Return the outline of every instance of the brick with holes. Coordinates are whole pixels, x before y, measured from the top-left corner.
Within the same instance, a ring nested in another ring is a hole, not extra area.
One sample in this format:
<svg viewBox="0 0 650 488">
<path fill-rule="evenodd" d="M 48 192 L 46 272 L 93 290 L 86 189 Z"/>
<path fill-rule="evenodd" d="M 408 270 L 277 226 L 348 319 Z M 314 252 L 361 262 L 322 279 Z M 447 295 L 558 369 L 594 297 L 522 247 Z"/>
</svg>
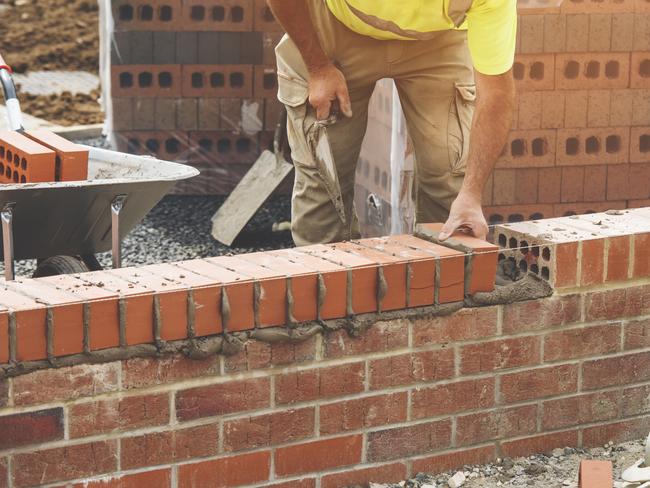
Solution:
<svg viewBox="0 0 650 488">
<path fill-rule="evenodd" d="M 246 32 L 252 30 L 253 26 L 253 4 L 252 0 L 188 0 L 183 2 L 182 15 L 182 25 L 180 30 L 195 31 L 203 31 L 226 32 L 234 31 L 239 32 Z"/>
<path fill-rule="evenodd" d="M 625 127 L 608 127 L 606 128 L 564 129 L 559 130 L 557 134 L 556 159 L 558 165 L 573 166 L 591 164 L 611 164 L 629 162 L 630 129 Z"/>
<path fill-rule="evenodd" d="M 3 173 L 0 177 L 0 182 L 5 183 L 50 182 L 55 181 L 55 152 L 23 135 L 17 132 L 5 130 L 0 132 L 0 169 Z"/>
<path fill-rule="evenodd" d="M 247 98 L 253 96 L 253 67 L 245 65 L 182 65 L 182 93 L 183 97 Z"/>
<path fill-rule="evenodd" d="M 121 65 L 111 67 L 112 80 L 111 83 L 113 97 L 178 97 L 181 93 L 181 65 Z"/>
<path fill-rule="evenodd" d="M 627 88 L 630 80 L 630 60 L 629 53 L 569 53 L 565 54 L 558 54 L 556 60 L 555 85 L 557 89 L 604 89 Z"/>
<path fill-rule="evenodd" d="M 113 16 L 115 23 L 115 31 L 172 31 L 181 30 L 179 27 L 181 20 L 181 0 L 166 0 L 162 1 L 152 0 L 119 0 L 112 2 Z"/>
</svg>

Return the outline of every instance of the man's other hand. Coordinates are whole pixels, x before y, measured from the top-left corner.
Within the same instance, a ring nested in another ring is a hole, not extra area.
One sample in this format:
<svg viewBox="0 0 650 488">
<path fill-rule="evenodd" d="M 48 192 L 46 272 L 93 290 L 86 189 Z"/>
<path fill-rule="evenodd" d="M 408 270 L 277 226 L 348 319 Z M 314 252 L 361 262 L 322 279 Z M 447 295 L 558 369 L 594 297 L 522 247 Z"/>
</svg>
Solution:
<svg viewBox="0 0 650 488">
<path fill-rule="evenodd" d="M 309 91 L 309 102 L 316 110 L 317 120 L 326 120 L 330 115 L 333 103 L 337 101 L 341 111 L 347 117 L 352 117 L 352 112 L 350 99 L 346 80 L 342 72 L 331 63 L 324 66 L 310 70 Z"/>
<path fill-rule="evenodd" d="M 444 240 L 452 236 L 455 231 L 459 230 L 470 234 L 477 238 L 485 240 L 487 238 L 488 228 L 487 223 L 483 214 L 481 203 L 481 198 L 467 191 L 461 190 L 451 207 L 450 214 L 439 235 L 440 240 Z"/>
</svg>

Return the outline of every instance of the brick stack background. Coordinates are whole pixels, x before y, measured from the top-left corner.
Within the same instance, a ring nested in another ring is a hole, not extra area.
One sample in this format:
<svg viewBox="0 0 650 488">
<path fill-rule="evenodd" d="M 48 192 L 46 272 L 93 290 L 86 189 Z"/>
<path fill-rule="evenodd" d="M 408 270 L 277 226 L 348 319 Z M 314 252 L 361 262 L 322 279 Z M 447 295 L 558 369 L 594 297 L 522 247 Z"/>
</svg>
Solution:
<svg viewBox="0 0 650 488">
<path fill-rule="evenodd" d="M 277 80 L 275 70 L 274 47 L 282 35 L 281 29 L 263 0 L 113 0 L 112 5 L 115 25 L 111 56 L 111 67 L 114 134 L 119 150 L 140 154 L 150 154 L 168 160 L 187 163 L 201 170 L 202 175 L 176 188 L 178 192 L 198 194 L 226 193 L 232 189 L 264 148 L 269 147 L 279 115 L 279 104 L 276 100 Z"/>
<path fill-rule="evenodd" d="M 561 8 L 553 10 L 524 10 L 525 3 L 520 0 L 520 16 L 518 50 L 514 72 L 518 87 L 518 99 L 513 131 L 489 186 L 485 201 L 486 212 L 492 221 L 547 217 L 650 204 L 650 0 L 565 0 Z"/>
<path fill-rule="evenodd" d="M 515 75 L 518 91 L 514 128 L 485 194 L 486 213 L 492 222 L 556 216 L 650 204 L 650 0 L 568 0 L 558 9 L 526 9 L 526 1 L 520 0 L 520 20 Z M 113 59 L 114 126 L 121 150 L 155 154 L 164 159 L 191 163 L 202 171 L 202 177 L 184 183 L 177 191 L 188 193 L 226 193 L 236 184 L 263 148 L 269 145 L 280 107 L 276 99 L 274 46 L 281 37 L 281 29 L 262 0 L 118 0 L 113 2 L 116 26 Z M 363 161 L 361 186 L 366 186 L 365 179 L 391 171 L 386 157 L 378 161 Z M 389 207 L 390 178 L 385 178 L 378 195 Z M 242 106 L 248 115 L 243 127 L 258 127 L 262 130 L 249 136 L 242 128 Z M 132 9 L 132 20 L 127 20 L 129 5 Z"/>
</svg>

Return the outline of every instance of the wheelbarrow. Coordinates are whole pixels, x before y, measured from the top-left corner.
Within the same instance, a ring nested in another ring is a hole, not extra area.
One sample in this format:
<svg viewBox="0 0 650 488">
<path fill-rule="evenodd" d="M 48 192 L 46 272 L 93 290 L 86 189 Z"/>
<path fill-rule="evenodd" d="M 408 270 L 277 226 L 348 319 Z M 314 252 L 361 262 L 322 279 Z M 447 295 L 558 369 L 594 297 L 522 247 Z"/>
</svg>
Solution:
<svg viewBox="0 0 650 488">
<path fill-rule="evenodd" d="M 4 275 L 7 281 L 15 279 L 14 261 L 18 259 L 38 259 L 37 269 L 33 276 L 45 276 L 89 271 L 102 269 L 94 254 L 112 250 L 112 264 L 115 269 L 121 267 L 121 241 L 144 217 L 178 180 L 190 178 L 200 173 L 195 168 L 146 156 L 137 156 L 92 147 L 82 146 L 89 150 L 88 179 L 84 181 L 40 183 L 0 184 L 0 218 L 2 225 L 1 243 L 5 268 Z M 0 81 L 2 85 L 11 130 L 23 131 L 20 108 L 10 69 L 0 55 Z"/>
</svg>

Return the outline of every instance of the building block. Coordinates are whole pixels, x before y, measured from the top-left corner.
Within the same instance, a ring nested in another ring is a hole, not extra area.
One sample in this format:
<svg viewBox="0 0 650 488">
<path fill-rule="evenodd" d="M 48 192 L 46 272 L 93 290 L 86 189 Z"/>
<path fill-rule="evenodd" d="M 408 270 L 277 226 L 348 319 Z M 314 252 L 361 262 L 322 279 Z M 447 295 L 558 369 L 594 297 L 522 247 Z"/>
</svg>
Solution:
<svg viewBox="0 0 650 488">
<path fill-rule="evenodd" d="M 39 130 L 29 130 L 24 133 L 26 136 L 55 152 L 55 177 L 56 181 L 79 181 L 88 179 L 88 160 L 89 150 L 85 149 L 79 145 L 72 142 L 50 131 L 41 129 Z"/>
<path fill-rule="evenodd" d="M 56 153 L 46 147 L 15 131 L 2 130 L 0 134 L 0 183 L 21 183 L 50 182 L 55 181 Z"/>
</svg>

